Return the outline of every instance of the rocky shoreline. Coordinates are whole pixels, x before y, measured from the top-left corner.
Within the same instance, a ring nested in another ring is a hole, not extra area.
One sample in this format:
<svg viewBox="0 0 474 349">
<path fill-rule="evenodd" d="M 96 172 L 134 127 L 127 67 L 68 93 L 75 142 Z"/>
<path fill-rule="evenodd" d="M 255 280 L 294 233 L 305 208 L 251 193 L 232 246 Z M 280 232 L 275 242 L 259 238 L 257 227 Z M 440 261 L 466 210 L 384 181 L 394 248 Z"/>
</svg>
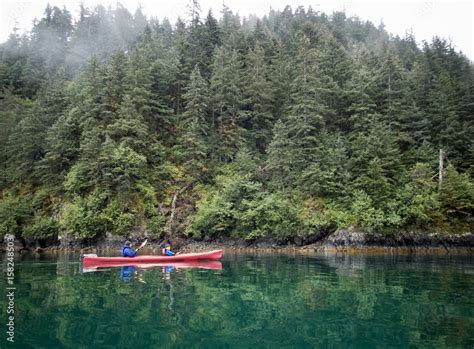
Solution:
<svg viewBox="0 0 474 349">
<path fill-rule="evenodd" d="M 285 240 L 278 240 L 272 237 L 261 238 L 252 241 L 236 238 L 222 238 L 212 239 L 208 238 L 201 240 L 187 239 L 180 237 L 170 238 L 174 248 L 183 252 L 216 249 L 223 249 L 227 251 L 289 252 L 308 253 L 336 253 L 340 252 L 351 253 L 461 253 L 474 254 L 474 233 L 452 234 L 400 231 L 395 233 L 373 233 L 361 232 L 351 228 L 338 230 L 332 233 L 319 233 L 312 235 Z M 15 250 L 21 253 L 34 252 L 94 252 L 120 249 L 123 238 L 109 235 L 98 239 L 88 240 L 81 240 L 64 237 L 60 239 L 43 242 L 33 241 L 16 241 Z M 160 242 L 164 239 L 156 240 L 148 237 L 149 242 L 143 252 L 149 254 L 155 254 L 161 251 Z M 129 239 L 137 243 L 141 241 L 146 237 L 137 236 Z M 3 243 L 2 251 L 6 250 Z"/>
</svg>

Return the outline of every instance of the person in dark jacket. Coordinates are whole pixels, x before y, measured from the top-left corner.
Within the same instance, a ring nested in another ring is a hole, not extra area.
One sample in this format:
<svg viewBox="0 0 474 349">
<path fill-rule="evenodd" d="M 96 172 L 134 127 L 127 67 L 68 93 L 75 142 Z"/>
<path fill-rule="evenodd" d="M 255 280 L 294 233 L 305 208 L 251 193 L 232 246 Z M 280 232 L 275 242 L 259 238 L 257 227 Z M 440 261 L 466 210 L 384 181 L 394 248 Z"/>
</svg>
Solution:
<svg viewBox="0 0 474 349">
<path fill-rule="evenodd" d="M 130 241 L 126 241 L 122 247 L 122 256 L 125 257 L 135 257 L 138 250 L 137 251 L 133 250 L 132 245 Z"/>
<path fill-rule="evenodd" d="M 133 250 L 131 242 L 127 240 L 122 247 L 122 256 L 125 257 L 135 257 L 138 251 L 146 245 L 147 241 L 147 239 L 145 239 L 145 241 L 135 250 Z"/>
</svg>

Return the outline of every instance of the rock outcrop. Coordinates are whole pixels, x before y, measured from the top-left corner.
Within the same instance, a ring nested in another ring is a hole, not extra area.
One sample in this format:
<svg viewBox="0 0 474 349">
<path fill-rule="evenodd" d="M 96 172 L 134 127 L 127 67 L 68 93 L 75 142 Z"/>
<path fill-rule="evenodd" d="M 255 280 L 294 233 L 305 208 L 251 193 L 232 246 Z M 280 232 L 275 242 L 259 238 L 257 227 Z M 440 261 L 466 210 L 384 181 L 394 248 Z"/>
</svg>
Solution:
<svg viewBox="0 0 474 349">
<path fill-rule="evenodd" d="M 358 231 L 352 227 L 345 229 L 341 229 L 328 236 L 323 244 L 328 246 L 337 247 L 347 246 L 348 247 L 370 247 L 374 246 L 387 247 L 444 247 L 448 248 L 465 247 L 470 248 L 474 247 L 474 233 L 454 234 L 433 233 L 419 232 L 401 231 L 390 233 L 371 233 Z"/>
</svg>

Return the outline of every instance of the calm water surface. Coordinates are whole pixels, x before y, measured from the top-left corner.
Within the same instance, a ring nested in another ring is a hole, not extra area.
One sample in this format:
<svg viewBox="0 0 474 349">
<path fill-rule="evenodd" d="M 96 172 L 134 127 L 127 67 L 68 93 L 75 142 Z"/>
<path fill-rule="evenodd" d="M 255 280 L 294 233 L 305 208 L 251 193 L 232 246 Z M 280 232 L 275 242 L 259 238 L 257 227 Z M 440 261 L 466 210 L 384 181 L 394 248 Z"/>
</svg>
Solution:
<svg viewBox="0 0 474 349">
<path fill-rule="evenodd" d="M 222 269 L 138 268 L 108 268 L 97 271 L 83 272 L 77 254 L 52 256 L 22 256 L 16 261 L 15 296 L 15 346 L 6 345 L 6 290 L 0 299 L 2 327 L 0 347 L 35 348 L 327 348 L 474 348 L 474 258 L 467 256 L 347 256 L 317 257 L 226 254 L 222 261 Z M 2 291 L 6 286 L 6 263 L 3 259 Z"/>
</svg>

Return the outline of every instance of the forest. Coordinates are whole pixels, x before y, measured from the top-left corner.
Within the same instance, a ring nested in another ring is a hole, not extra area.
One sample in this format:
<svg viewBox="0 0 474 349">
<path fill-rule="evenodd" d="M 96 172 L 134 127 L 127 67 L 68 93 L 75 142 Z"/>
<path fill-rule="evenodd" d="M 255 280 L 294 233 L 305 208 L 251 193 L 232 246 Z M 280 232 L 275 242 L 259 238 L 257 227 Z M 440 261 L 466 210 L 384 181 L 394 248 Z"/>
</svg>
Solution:
<svg viewBox="0 0 474 349">
<path fill-rule="evenodd" d="M 20 35 L 15 27 L 7 41 L 0 45 L 0 234 L 11 233 L 24 240 L 55 242 L 61 235 L 79 239 L 94 239 L 106 236 L 145 236 L 158 239 L 168 236 L 201 239 L 233 237 L 249 240 L 268 237 L 284 241 L 351 226 L 367 232 L 392 232 L 400 230 L 449 233 L 472 232 L 474 225 L 474 64 L 448 40 L 438 37 L 419 45 L 411 31 L 402 38 L 388 33 L 384 27 L 338 11 L 329 15 L 309 8 L 270 10 L 266 16 L 242 18 L 224 5 L 220 14 L 202 13 L 198 1 L 192 0 L 187 13 L 175 23 L 145 16 L 140 6 L 132 15 L 124 6 L 88 8 L 81 6 L 76 20 L 66 8 L 47 6 L 41 19 L 35 20 L 31 32 Z M 440 182 L 439 164 L 440 150 L 445 164 Z"/>
</svg>

